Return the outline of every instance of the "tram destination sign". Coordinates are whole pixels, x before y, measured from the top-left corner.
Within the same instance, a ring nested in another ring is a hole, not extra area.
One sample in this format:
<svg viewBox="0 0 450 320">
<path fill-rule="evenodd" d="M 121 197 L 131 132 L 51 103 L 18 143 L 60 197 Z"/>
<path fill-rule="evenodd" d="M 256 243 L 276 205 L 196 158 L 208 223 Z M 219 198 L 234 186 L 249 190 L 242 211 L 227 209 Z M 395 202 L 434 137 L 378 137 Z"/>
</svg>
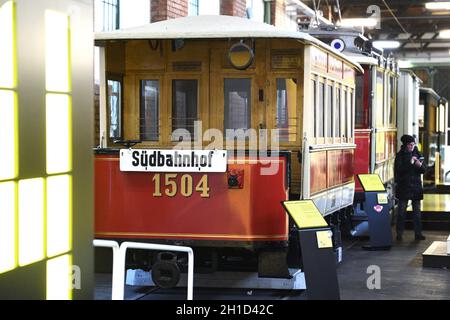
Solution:
<svg viewBox="0 0 450 320">
<path fill-rule="evenodd" d="M 120 152 L 120 171 L 131 172 L 225 172 L 227 168 L 227 150 L 172 150 L 150 149 L 122 149 Z"/>
</svg>

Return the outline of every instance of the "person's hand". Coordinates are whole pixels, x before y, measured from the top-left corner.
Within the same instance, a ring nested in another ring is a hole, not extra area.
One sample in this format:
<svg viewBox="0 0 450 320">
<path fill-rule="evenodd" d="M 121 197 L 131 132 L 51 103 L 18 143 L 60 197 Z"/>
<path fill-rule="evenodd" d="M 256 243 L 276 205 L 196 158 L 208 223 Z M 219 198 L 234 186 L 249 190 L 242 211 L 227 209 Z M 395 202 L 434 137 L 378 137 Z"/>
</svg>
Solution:
<svg viewBox="0 0 450 320">
<path fill-rule="evenodd" d="M 417 159 L 414 163 L 414 165 L 418 168 L 420 168 L 422 166 L 422 162 Z"/>
</svg>

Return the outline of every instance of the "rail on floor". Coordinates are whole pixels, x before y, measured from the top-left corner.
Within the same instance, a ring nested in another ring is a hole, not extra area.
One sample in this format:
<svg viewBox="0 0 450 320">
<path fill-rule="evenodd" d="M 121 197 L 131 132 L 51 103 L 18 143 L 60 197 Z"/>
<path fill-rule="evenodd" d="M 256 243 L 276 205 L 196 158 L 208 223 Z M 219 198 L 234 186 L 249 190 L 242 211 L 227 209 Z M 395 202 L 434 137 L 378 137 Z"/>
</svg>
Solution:
<svg viewBox="0 0 450 320">
<path fill-rule="evenodd" d="M 193 284 L 194 262 L 194 256 L 192 248 L 183 246 L 178 246 L 157 244 L 133 242 L 124 242 L 119 246 L 118 242 L 110 240 L 105 240 L 95 239 L 93 242 L 94 247 L 105 247 L 112 248 L 113 252 L 113 264 L 112 287 L 112 300 L 124 300 L 125 263 L 126 253 L 127 249 L 132 249 L 155 250 L 165 251 L 184 252 L 188 254 L 188 272 L 187 295 L 187 300 L 193 300 Z"/>
</svg>

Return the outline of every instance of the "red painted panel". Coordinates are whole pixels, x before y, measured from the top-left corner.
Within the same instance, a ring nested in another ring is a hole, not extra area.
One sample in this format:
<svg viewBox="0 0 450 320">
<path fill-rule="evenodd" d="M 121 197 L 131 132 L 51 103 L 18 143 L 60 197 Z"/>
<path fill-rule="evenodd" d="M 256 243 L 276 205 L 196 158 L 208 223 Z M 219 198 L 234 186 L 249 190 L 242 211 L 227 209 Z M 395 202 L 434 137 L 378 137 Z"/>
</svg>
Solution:
<svg viewBox="0 0 450 320">
<path fill-rule="evenodd" d="M 328 151 L 327 161 L 328 173 L 328 188 L 332 188 L 332 187 L 340 185 L 342 180 L 342 169 L 343 165 L 342 160 L 342 150 L 334 150 L 332 151 Z"/>
<path fill-rule="evenodd" d="M 119 160 L 117 156 L 95 155 L 95 236 L 110 238 L 129 238 L 188 239 L 211 240 L 279 241 L 287 239 L 287 215 L 279 202 L 286 199 L 285 176 L 286 160 L 281 157 L 276 161 L 280 167 L 274 175 L 261 175 L 261 163 L 247 161 L 237 164 L 228 164 L 228 170 L 243 170 L 243 189 L 232 189 L 228 188 L 227 173 L 208 173 L 209 198 L 201 198 L 201 192 L 194 190 L 204 174 L 190 173 L 193 179 L 193 193 L 188 197 L 181 195 L 181 178 L 184 174 L 178 174 L 174 180 L 179 188 L 175 196 L 170 197 L 165 194 L 165 173 L 160 174 L 162 196 L 154 196 L 155 188 L 154 173 L 119 172 Z"/>
<path fill-rule="evenodd" d="M 341 164 L 342 162 L 342 184 L 352 182 L 354 181 L 354 150 L 343 150 Z"/>
<path fill-rule="evenodd" d="M 321 152 L 316 152 L 311 154 L 310 163 L 311 170 L 310 173 L 310 191 L 312 195 L 318 192 L 327 188 L 327 154 L 325 150 Z"/>
<path fill-rule="evenodd" d="M 355 176 L 357 175 L 358 174 L 369 173 L 370 167 L 370 131 L 363 131 L 355 130 L 355 141 L 357 146 L 355 152 L 355 158 L 354 156 L 355 162 Z M 355 177 L 356 184 L 356 192 L 362 192 L 363 190 L 357 178 Z"/>
</svg>

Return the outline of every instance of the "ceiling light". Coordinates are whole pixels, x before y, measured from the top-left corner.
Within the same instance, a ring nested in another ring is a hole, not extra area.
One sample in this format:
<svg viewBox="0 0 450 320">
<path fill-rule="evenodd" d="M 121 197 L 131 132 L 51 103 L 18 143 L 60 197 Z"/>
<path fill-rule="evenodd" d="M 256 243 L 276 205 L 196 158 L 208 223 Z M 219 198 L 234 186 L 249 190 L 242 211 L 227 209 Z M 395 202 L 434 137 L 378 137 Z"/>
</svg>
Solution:
<svg viewBox="0 0 450 320">
<path fill-rule="evenodd" d="M 373 46 L 378 48 L 381 49 L 396 49 L 400 47 L 400 42 L 398 41 L 374 41 L 373 44 Z"/>
<path fill-rule="evenodd" d="M 343 19 L 339 22 L 338 23 L 339 26 L 346 27 L 374 27 L 377 25 L 378 21 L 374 18 L 351 18 L 347 19 Z"/>
<path fill-rule="evenodd" d="M 431 10 L 450 10 L 450 1 L 443 1 L 439 2 L 429 2 L 425 3 L 425 5 L 426 9 Z"/>
<path fill-rule="evenodd" d="M 444 39 L 450 39 L 450 29 L 445 29 L 447 30 L 441 30 L 439 33 L 439 38 Z"/>
<path fill-rule="evenodd" d="M 403 69 L 412 68 L 413 66 L 414 65 L 410 62 L 412 61 L 406 60 L 398 60 L 398 64 L 399 68 Z"/>
</svg>

